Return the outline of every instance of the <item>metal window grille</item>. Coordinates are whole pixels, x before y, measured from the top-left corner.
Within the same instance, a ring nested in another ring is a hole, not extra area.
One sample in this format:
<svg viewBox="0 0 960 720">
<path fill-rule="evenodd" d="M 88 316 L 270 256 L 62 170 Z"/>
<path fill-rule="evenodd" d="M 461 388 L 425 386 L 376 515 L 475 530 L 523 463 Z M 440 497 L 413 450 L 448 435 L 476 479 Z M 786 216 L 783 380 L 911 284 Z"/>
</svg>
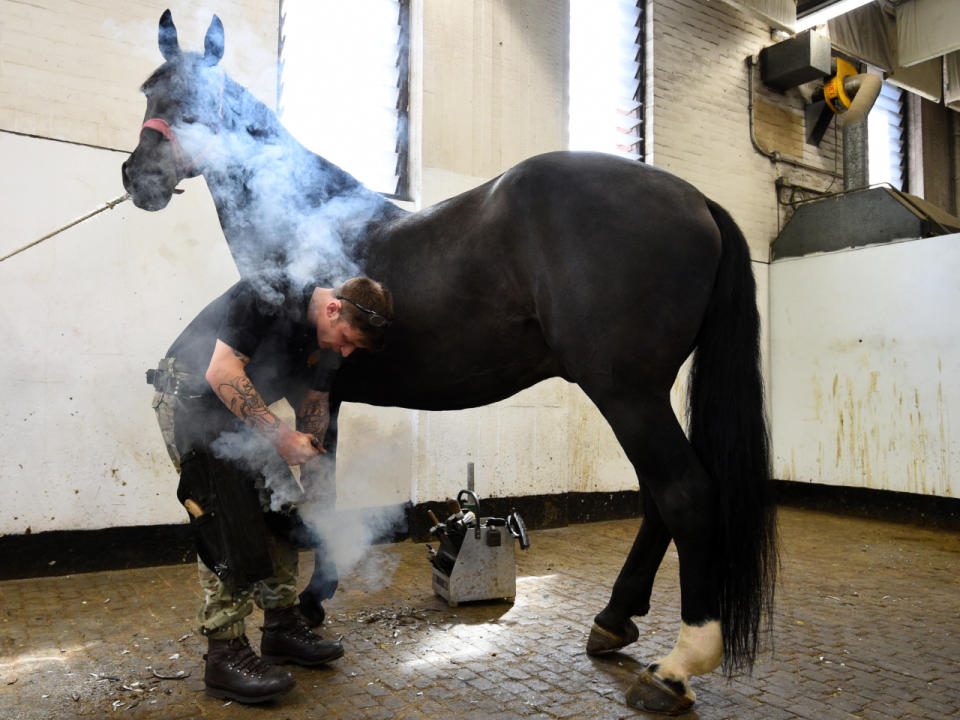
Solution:
<svg viewBox="0 0 960 720">
<path fill-rule="evenodd" d="M 887 182 L 899 190 L 903 190 L 905 153 L 904 148 L 905 140 L 902 90 L 886 82 L 882 85 L 880 94 L 868 116 L 869 182 L 873 184 Z"/>
<path fill-rule="evenodd" d="M 643 116 L 645 88 L 645 12 L 647 0 L 570 0 L 570 32 L 569 149 L 602 151 L 640 160 L 645 158 Z"/>
<path fill-rule="evenodd" d="M 409 12 L 409 0 L 281 0 L 278 113 L 286 128 L 307 148 L 343 168 L 372 189 L 394 198 L 408 199 Z"/>
</svg>

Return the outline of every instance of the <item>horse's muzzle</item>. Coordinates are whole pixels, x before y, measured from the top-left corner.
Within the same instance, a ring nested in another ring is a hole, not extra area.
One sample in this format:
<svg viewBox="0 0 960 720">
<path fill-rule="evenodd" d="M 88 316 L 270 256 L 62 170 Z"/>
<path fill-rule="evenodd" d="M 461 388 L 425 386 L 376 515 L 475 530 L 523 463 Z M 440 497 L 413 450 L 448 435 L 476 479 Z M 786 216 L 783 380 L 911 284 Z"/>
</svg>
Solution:
<svg viewBox="0 0 960 720">
<path fill-rule="evenodd" d="M 161 175 L 154 173 L 134 177 L 130 167 L 130 159 L 123 163 L 121 170 L 124 188 L 129 194 L 135 206 L 148 211 L 157 211 L 166 207 L 173 195 L 173 188 L 168 186 Z"/>
</svg>

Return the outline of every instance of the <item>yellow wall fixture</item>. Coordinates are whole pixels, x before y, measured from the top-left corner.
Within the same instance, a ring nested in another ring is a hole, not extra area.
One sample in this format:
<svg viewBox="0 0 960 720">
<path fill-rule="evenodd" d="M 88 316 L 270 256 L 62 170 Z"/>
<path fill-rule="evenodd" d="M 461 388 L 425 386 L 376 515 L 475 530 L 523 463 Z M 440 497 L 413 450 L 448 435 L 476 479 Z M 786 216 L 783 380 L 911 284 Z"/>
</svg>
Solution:
<svg viewBox="0 0 960 720">
<path fill-rule="evenodd" d="M 839 57 L 836 59 L 837 65 L 836 75 L 825 82 L 823 92 L 826 103 L 834 113 L 840 114 L 846 111 L 853 102 L 844 89 L 844 78 L 857 74 L 857 69 L 849 62 Z"/>
</svg>

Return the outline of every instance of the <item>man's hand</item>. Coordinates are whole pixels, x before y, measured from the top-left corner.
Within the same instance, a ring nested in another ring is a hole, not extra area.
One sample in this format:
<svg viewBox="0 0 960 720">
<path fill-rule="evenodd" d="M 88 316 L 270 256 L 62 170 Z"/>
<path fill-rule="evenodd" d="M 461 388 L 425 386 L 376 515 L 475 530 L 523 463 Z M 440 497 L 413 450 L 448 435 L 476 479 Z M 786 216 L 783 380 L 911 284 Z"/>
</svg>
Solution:
<svg viewBox="0 0 960 720">
<path fill-rule="evenodd" d="M 273 441 L 274 447 L 288 465 L 300 465 L 320 455 L 314 443 L 314 437 L 309 434 L 290 430 L 287 434 Z"/>
</svg>

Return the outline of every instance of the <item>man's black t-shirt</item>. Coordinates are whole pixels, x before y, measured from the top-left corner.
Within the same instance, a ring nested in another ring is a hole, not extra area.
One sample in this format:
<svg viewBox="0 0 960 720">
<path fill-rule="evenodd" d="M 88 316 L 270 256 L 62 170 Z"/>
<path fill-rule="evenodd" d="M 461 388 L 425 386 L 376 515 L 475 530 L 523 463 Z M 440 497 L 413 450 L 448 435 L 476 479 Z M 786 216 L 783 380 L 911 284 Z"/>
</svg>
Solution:
<svg viewBox="0 0 960 720">
<path fill-rule="evenodd" d="M 174 358 L 177 368 L 204 377 L 217 339 L 250 358 L 246 373 L 267 404 L 278 400 L 294 385 L 299 384 L 313 390 L 329 391 L 335 371 L 339 367 L 341 358 L 335 351 L 319 349 L 315 329 L 308 321 L 307 310 L 315 285 L 296 287 L 285 280 L 268 282 L 258 278 L 241 280 L 203 310 L 172 345 L 167 355 Z"/>
</svg>

